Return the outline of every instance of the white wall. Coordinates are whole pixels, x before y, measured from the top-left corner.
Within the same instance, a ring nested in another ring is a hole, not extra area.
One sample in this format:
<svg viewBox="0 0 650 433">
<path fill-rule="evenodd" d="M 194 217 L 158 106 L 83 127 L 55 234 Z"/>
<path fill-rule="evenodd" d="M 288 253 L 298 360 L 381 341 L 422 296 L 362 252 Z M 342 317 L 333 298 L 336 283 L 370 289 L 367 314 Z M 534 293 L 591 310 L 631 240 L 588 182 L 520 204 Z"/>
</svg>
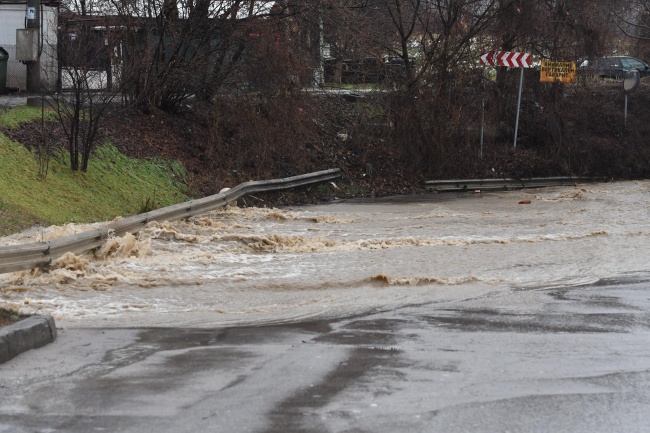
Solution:
<svg viewBox="0 0 650 433">
<path fill-rule="evenodd" d="M 88 80 L 88 89 L 99 90 L 107 88 L 108 78 L 107 73 L 103 71 L 89 70 L 80 73 L 84 78 Z M 61 75 L 61 85 L 62 89 L 67 90 L 74 89 L 73 77 L 75 76 L 75 70 L 70 68 L 63 68 Z M 113 84 L 116 84 L 115 80 Z"/>
<path fill-rule="evenodd" d="M 7 66 L 7 87 L 26 90 L 26 66 L 22 63 L 15 60 L 16 50 L 16 29 L 25 28 L 25 16 L 26 4 L 0 4 L 0 44 L 9 54 L 9 60 Z M 55 88 L 57 77 L 56 44 L 57 34 L 57 8 L 44 6 L 41 19 L 44 33 L 43 37 L 44 41 L 41 57 L 41 79 L 44 85 L 51 89 Z"/>
</svg>

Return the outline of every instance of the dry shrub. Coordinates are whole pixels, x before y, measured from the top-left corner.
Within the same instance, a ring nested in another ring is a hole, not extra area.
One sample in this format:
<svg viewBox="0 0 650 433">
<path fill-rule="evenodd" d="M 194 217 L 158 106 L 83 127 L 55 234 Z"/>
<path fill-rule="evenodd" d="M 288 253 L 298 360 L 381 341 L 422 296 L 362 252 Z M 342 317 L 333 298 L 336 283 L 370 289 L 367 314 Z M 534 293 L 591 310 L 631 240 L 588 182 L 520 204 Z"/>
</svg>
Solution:
<svg viewBox="0 0 650 433">
<path fill-rule="evenodd" d="M 539 152 L 544 156 L 562 164 L 564 174 L 620 178 L 635 178 L 648 176 L 650 164 L 650 151 L 647 146 L 650 129 L 648 124 L 650 93 L 646 83 L 637 93 L 629 95 L 627 128 L 624 117 L 624 93 L 620 81 L 587 80 L 583 86 L 575 86 L 564 88 L 554 113 L 563 128 L 559 141 L 552 134 L 548 134 L 545 152 Z M 542 147 L 538 140 L 537 147 Z"/>
<path fill-rule="evenodd" d="M 452 176 L 461 176 L 466 172 L 474 170 L 472 162 L 478 158 L 479 149 L 478 136 L 480 106 L 480 93 L 473 87 L 465 87 L 459 80 L 454 88 L 437 88 L 433 86 L 423 86 L 389 94 L 386 98 L 387 112 L 387 139 L 398 149 L 400 162 L 412 170 L 421 172 L 430 178 L 444 178 Z"/>
<path fill-rule="evenodd" d="M 224 172 L 234 180 L 240 181 L 242 175 L 259 179 L 283 177 L 304 173 L 310 168 L 307 148 L 314 142 L 318 140 L 317 119 L 323 115 L 314 101 L 299 95 L 284 94 L 276 96 L 256 95 L 220 96 L 206 110 L 202 119 L 207 131 L 205 141 L 204 154 L 210 165 Z"/>
<path fill-rule="evenodd" d="M 452 88 L 423 87 L 387 93 L 382 101 L 385 113 L 382 131 L 386 151 L 392 150 L 396 162 L 406 169 L 422 173 L 426 178 L 471 178 L 565 176 L 585 176 L 627 178 L 647 177 L 650 165 L 650 150 L 647 146 L 650 126 L 646 120 L 650 114 L 650 90 L 645 83 L 637 93 L 630 95 L 627 129 L 624 126 L 623 111 L 624 95 L 620 82 L 585 80 L 578 85 L 570 86 L 540 83 L 535 71 L 527 71 L 520 113 L 517 147 L 513 150 L 517 80 L 510 76 L 501 90 L 496 83 L 488 83 L 485 92 L 476 81 L 456 79 Z M 480 158 L 481 101 L 485 93 L 486 100 L 483 154 Z"/>
</svg>

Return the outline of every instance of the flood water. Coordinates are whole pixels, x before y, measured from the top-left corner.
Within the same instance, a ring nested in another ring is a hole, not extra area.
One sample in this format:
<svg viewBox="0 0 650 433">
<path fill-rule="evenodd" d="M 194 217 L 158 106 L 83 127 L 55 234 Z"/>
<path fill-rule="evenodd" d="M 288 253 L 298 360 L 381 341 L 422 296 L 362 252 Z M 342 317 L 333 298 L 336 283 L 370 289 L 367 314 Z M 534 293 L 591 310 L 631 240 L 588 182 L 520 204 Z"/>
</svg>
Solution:
<svg viewBox="0 0 650 433">
<path fill-rule="evenodd" d="M 642 279 L 650 276 L 650 181 L 631 181 L 493 193 L 433 194 L 372 200 L 341 201 L 322 205 L 278 209 L 256 208 L 227 208 L 180 222 L 149 223 L 140 235 L 111 239 L 95 254 L 60 257 L 48 271 L 37 270 L 0 275 L 0 307 L 18 308 L 23 313 L 53 314 L 59 326 L 181 326 L 208 327 L 335 318 L 411 305 L 494 297 L 507 307 L 510 292 L 582 285 L 605 279 Z M 86 230 L 97 225 L 72 225 L 32 230 L 0 239 L 0 245 L 36 242 Z"/>
</svg>

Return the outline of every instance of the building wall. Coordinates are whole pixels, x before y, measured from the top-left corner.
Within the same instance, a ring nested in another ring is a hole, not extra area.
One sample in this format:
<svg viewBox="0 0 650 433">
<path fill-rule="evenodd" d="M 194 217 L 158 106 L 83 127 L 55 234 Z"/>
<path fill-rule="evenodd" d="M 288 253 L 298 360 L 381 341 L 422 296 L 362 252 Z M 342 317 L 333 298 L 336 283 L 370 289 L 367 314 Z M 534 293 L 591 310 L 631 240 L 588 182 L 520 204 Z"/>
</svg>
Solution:
<svg viewBox="0 0 650 433">
<path fill-rule="evenodd" d="M 9 60 L 7 66 L 7 87 L 26 91 L 26 65 L 16 60 L 16 29 L 25 28 L 25 16 L 26 4 L 6 4 L 0 3 L 0 45 L 9 53 Z M 41 55 L 41 78 L 43 85 L 50 89 L 55 89 L 56 85 L 58 70 L 56 56 L 57 24 L 57 9 L 52 7 L 44 6 L 41 19 L 43 30 L 43 45 Z"/>
</svg>

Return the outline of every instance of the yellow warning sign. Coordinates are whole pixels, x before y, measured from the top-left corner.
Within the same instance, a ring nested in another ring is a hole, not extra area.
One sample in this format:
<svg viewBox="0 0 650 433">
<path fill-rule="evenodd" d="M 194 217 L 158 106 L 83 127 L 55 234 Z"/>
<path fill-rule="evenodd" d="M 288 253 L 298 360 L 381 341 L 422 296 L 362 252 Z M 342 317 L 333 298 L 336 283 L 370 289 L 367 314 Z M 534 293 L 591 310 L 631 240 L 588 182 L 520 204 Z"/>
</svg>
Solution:
<svg viewBox="0 0 650 433">
<path fill-rule="evenodd" d="M 571 62 L 542 61 L 540 68 L 540 82 L 555 82 L 557 81 L 565 83 L 571 83 L 575 82 L 576 72 L 576 62 Z"/>
</svg>

